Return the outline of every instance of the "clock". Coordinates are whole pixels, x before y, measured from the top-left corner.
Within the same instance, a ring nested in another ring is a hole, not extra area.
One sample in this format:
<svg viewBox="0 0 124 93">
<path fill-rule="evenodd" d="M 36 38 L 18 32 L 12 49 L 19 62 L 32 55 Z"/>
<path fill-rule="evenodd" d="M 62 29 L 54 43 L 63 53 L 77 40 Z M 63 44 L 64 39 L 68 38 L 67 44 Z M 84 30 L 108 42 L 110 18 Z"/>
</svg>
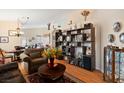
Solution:
<svg viewBox="0 0 124 93">
<path fill-rule="evenodd" d="M 121 28 L 121 26 L 119 22 L 115 22 L 113 25 L 113 28 L 114 32 L 119 32 Z"/>
</svg>

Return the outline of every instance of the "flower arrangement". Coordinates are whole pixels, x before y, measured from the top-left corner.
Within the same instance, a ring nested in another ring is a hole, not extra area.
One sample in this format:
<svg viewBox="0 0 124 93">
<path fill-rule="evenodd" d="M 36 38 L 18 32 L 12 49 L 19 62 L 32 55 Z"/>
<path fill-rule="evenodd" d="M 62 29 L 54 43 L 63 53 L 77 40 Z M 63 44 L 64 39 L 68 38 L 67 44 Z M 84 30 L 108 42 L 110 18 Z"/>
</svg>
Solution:
<svg viewBox="0 0 124 93">
<path fill-rule="evenodd" d="M 49 48 L 45 50 L 44 51 L 42 55 L 48 58 L 55 58 L 59 56 L 62 56 L 62 49 L 56 48 Z"/>
<path fill-rule="evenodd" d="M 87 17 L 90 13 L 90 11 L 86 10 L 85 10 L 80 14 L 83 15 L 85 18 L 84 22 L 85 20 L 86 22 Z"/>
</svg>

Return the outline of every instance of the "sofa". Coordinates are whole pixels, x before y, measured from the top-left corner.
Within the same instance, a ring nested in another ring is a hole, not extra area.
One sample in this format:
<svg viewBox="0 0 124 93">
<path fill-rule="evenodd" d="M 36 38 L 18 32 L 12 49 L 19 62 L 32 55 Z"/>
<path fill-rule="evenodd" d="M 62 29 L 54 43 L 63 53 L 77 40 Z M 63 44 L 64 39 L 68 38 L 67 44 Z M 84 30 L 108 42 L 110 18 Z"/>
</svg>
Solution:
<svg viewBox="0 0 124 93">
<path fill-rule="evenodd" d="M 25 49 L 24 54 L 27 56 L 23 58 L 22 59 L 24 63 L 25 61 L 28 65 L 28 74 L 31 74 L 38 71 L 38 68 L 43 64 L 44 64 L 48 63 L 48 59 L 47 58 L 42 56 L 42 54 L 44 50 L 43 48 L 37 48 L 39 49 L 35 48 L 27 48 L 29 49 Z"/>
<path fill-rule="evenodd" d="M 0 83 L 25 83 L 26 82 L 21 73 L 18 67 L 18 64 L 15 62 L 10 62 L 12 63 L 0 64 Z"/>
</svg>

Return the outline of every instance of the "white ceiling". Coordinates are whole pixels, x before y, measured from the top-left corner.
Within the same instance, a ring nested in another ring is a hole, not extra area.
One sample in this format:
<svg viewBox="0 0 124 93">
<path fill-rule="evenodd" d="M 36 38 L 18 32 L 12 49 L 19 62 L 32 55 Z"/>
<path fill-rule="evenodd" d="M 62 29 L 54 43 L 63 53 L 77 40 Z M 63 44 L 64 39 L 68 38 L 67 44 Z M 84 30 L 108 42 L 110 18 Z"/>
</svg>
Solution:
<svg viewBox="0 0 124 93">
<path fill-rule="evenodd" d="M 8 9 L 0 9 L 0 20 L 15 21 L 17 21 L 17 18 L 25 17 L 29 17 L 29 21 L 28 22 L 24 27 L 43 26 L 47 26 L 48 23 L 57 24 L 62 25 L 60 24 L 64 24 L 65 20 L 69 19 L 68 18 L 73 12 L 78 11 L 80 10 L 68 9 L 19 9 L 21 10 L 17 9 L 12 10 Z"/>
</svg>

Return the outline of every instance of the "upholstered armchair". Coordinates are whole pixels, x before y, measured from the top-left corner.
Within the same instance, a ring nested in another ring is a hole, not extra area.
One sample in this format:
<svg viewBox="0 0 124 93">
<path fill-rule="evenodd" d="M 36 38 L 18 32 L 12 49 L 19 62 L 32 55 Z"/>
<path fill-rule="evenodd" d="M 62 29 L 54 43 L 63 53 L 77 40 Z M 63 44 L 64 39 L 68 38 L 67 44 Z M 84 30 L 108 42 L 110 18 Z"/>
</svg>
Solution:
<svg viewBox="0 0 124 93">
<path fill-rule="evenodd" d="M 5 51 L 0 48 L 0 63 L 1 61 L 4 65 L 5 61 L 5 59 L 6 59 L 10 58 L 12 63 L 13 60 L 13 55 L 10 55 L 9 53 L 9 55 L 5 52 L 7 51 Z"/>
<path fill-rule="evenodd" d="M 27 49 L 25 49 L 24 54 L 26 54 L 26 56 L 22 58 L 23 57 L 19 56 L 21 57 L 24 63 L 25 61 L 28 65 L 28 73 L 30 74 L 38 71 L 38 68 L 43 64 L 44 64 L 48 63 L 48 59 L 42 56 L 42 52 L 45 50 L 42 48 L 37 49 L 31 48 Z M 23 54 L 22 53 L 22 55 L 23 55 Z"/>
</svg>

